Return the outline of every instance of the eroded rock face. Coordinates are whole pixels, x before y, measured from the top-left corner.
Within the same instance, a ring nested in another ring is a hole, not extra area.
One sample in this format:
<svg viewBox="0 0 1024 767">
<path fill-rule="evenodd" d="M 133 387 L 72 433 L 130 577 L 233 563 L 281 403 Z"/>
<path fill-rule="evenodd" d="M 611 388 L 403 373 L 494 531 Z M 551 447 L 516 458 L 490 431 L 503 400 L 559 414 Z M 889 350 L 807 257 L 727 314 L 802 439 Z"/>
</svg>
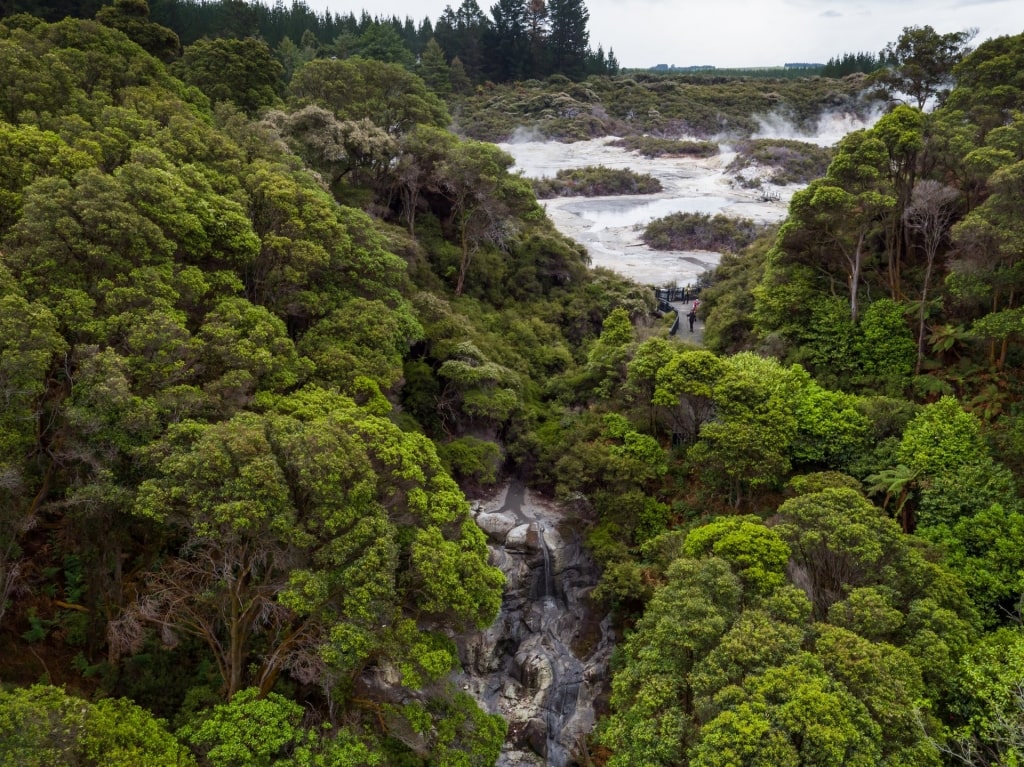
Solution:
<svg viewBox="0 0 1024 767">
<path fill-rule="evenodd" d="M 595 703 L 606 693 L 607 668 L 612 646 L 609 617 L 597 613 L 589 596 L 599 577 L 596 566 L 582 546 L 576 527 L 558 506 L 513 483 L 492 497 L 473 503 L 474 518 L 488 537 L 493 564 L 505 573 L 507 581 L 501 612 L 492 627 L 457 639 L 464 670 L 458 684 L 476 696 L 489 712 L 502 714 L 509 723 L 509 734 L 497 767 L 512 765 L 545 765 L 559 767 L 573 764 L 583 739 L 595 725 Z"/>
</svg>

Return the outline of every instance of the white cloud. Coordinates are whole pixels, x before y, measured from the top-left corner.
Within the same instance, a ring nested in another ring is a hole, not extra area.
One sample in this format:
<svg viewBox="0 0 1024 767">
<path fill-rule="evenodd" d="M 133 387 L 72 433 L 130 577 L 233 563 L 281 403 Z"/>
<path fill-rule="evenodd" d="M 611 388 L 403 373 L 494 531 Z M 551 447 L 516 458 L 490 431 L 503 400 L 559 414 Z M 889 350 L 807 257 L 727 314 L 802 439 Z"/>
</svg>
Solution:
<svg viewBox="0 0 1024 767">
<path fill-rule="evenodd" d="M 976 27 L 980 30 L 974 45 L 992 37 L 1024 32 L 1024 4 L 1017 0 L 926 0 L 850 0 L 849 4 L 816 0 L 722 0 L 686 4 L 677 0 L 589 0 L 591 45 L 613 50 L 622 67 L 649 67 L 660 63 L 681 66 L 708 64 L 720 67 L 773 66 L 795 61 L 824 61 L 844 53 L 879 52 L 887 43 L 895 41 L 905 27 L 930 25 L 942 34 Z M 363 7 L 372 15 L 410 17 L 417 23 L 426 16 L 436 21 L 447 4 L 457 7 L 462 0 L 378 0 L 361 6 L 339 5 L 328 0 L 306 0 L 313 10 L 360 14 Z M 494 0 L 477 0 L 482 10 L 488 12 Z"/>
</svg>

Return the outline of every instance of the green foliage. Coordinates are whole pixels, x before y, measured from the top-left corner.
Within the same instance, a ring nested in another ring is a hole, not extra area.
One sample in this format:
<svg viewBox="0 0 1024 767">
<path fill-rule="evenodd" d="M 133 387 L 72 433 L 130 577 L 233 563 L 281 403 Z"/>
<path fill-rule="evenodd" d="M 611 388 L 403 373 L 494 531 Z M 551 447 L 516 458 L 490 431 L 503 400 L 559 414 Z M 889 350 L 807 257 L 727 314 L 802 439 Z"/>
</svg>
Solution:
<svg viewBox="0 0 1024 767">
<path fill-rule="evenodd" d="M 60 688 L 40 685 L 0 692 L 0 763 L 28 767 L 163 767 L 171 763 L 187 767 L 198 764 L 188 751 L 166 728 L 166 723 L 125 699 L 103 699 L 93 703 L 70 695 Z"/>
<path fill-rule="evenodd" d="M 846 52 L 840 56 L 830 58 L 821 71 L 821 76 L 838 78 L 858 73 L 868 74 L 884 66 L 884 59 L 870 52 L 863 51 L 855 53 Z"/>
<path fill-rule="evenodd" d="M 631 347 L 635 341 L 635 333 L 628 312 L 622 308 L 615 308 L 604 320 L 602 333 L 588 353 L 587 370 L 597 392 L 601 396 L 608 397 L 626 379 L 626 365 Z"/>
<path fill-rule="evenodd" d="M 987 625 L 993 626 L 1012 620 L 1020 608 L 1021 597 L 1024 593 L 1024 562 L 1020 553 L 1024 531 L 1024 517 L 1019 513 L 1006 510 L 997 503 L 970 516 L 962 517 L 949 527 L 943 526 L 923 530 L 922 534 L 942 547 L 946 564 L 959 575 Z"/>
<path fill-rule="evenodd" d="M 833 149 L 802 141 L 783 139 L 746 139 L 735 144 L 736 158 L 729 164 L 729 170 L 738 173 L 756 174 L 756 181 L 780 185 L 793 184 L 805 184 L 825 175 L 833 154 Z M 761 175 L 761 170 L 766 171 L 765 175 Z"/>
<path fill-rule="evenodd" d="M 834 487 L 788 499 L 778 508 L 783 524 L 777 529 L 782 538 L 793 548 L 795 564 L 801 567 L 817 617 L 824 618 L 834 604 L 841 601 L 850 589 L 883 584 L 894 590 L 893 606 L 904 610 L 910 602 L 923 596 L 920 591 L 932 567 L 903 535 L 895 522 L 887 518 L 856 490 L 844 487 Z M 941 585 L 947 591 L 940 594 L 940 584 L 935 584 L 935 598 L 945 601 L 944 608 L 959 611 L 962 617 L 957 620 L 974 621 L 973 611 L 967 608 L 961 585 Z"/>
<path fill-rule="evenodd" d="M 249 662 L 256 645 L 269 641 L 272 648 L 255 677 L 263 686 L 290 664 L 289 653 L 318 653 L 327 667 L 353 673 L 380 649 L 388 623 L 416 603 L 416 613 L 444 615 L 453 623 L 488 624 L 498 609 L 502 576 L 487 565 L 484 536 L 468 518 L 467 505 L 456 485 L 443 470 L 432 445 L 421 435 L 403 433 L 387 420 L 362 409 L 345 396 L 307 388 L 297 395 L 276 400 L 267 414 L 242 413 L 221 424 L 181 423 L 154 451 L 159 475 L 141 484 L 134 512 L 180 529 L 191 542 L 189 548 L 151 572 L 149 595 L 125 615 L 125 634 L 131 637 L 130 625 L 151 623 L 198 636 L 211 650 L 230 693 L 241 689 L 251 672 Z M 277 633 L 286 625 L 303 638 L 276 645 L 288 637 Z M 246 574 L 243 578 L 224 578 L 224 568 Z"/>
<path fill-rule="evenodd" d="M 281 763 L 283 757 L 303 736 L 299 725 L 303 713 L 300 705 L 274 693 L 262 699 L 256 689 L 250 688 L 236 693 L 229 703 L 219 705 L 201 715 L 178 731 L 179 737 L 190 745 L 206 762 L 217 767 L 243 767 Z"/>
<path fill-rule="evenodd" d="M 897 41 L 886 46 L 880 54 L 888 66 L 875 74 L 873 80 L 888 89 L 889 93 L 904 94 L 914 101 L 919 109 L 923 109 L 932 96 L 945 97 L 954 69 L 967 52 L 969 43 L 976 32 L 964 31 L 939 34 L 930 25 L 905 27 Z"/>
<path fill-rule="evenodd" d="M 614 752 L 609 765 L 676 764 L 683 759 L 687 743 L 691 740 L 694 724 L 693 695 L 688 677 L 696 662 L 716 644 L 738 610 L 742 590 L 738 579 L 723 560 L 711 558 L 698 561 L 680 558 L 669 567 L 666 584 L 656 592 L 622 651 L 624 664 L 613 679 L 611 704 L 614 712 L 602 733 L 602 742 Z"/>
<path fill-rule="evenodd" d="M 299 357 L 282 321 L 264 308 L 256 306 L 243 299 L 226 299 L 215 306 L 207 315 L 197 335 L 203 343 L 202 362 L 210 378 L 237 375 L 239 371 L 245 371 L 250 375 L 257 390 L 283 391 L 293 388 L 313 369 L 309 361 Z"/>
<path fill-rule="evenodd" d="M 221 3 L 184 8 L 226 38 L 204 41 L 191 24 L 178 80 L 136 45 L 170 56 L 166 2 L 150 22 L 143 2 L 120 0 L 90 21 L 42 22 L 20 14 L 0 24 L 0 394 L 0 612 L 14 649 L 0 670 L 9 682 L 24 682 L 27 641 L 50 672 L 177 716 L 192 754 L 145 712 L 116 697 L 90 703 L 34 687 L 0 693 L 0 762 L 58 764 L 494 764 L 505 727 L 443 681 L 459 661 L 450 635 L 494 620 L 503 586 L 458 485 L 492 485 L 506 468 L 593 510 L 587 541 L 605 571 L 594 597 L 614 606 L 623 634 L 602 741 L 610 764 L 937 764 L 933 740 L 963 757 L 1018 758 L 1016 633 L 1002 631 L 979 643 L 977 629 L 1011 621 L 1022 587 L 1020 499 L 1003 457 L 1020 463 L 1012 414 L 1019 396 L 1021 136 L 1016 38 L 988 43 L 957 69 L 972 89 L 953 92 L 956 114 L 899 108 L 842 142 L 823 177 L 797 194 L 772 249 L 764 232 L 743 256 L 729 256 L 705 296 L 709 349 L 759 351 L 722 358 L 649 332 L 650 291 L 587 265 L 586 250 L 556 232 L 505 152 L 449 133 L 450 114 L 436 94 L 498 71 L 492 52 L 472 46 L 488 26 L 481 11 L 465 6 L 466 28 L 442 24 L 420 70 L 430 87 L 399 65 L 427 43 L 401 25 Z M 512 17 L 489 41 L 516 61 L 515 84 L 461 93 L 456 116 L 466 134 L 501 138 L 523 123 L 569 138 L 627 134 L 626 148 L 646 154 L 714 153 L 714 145 L 660 137 L 753 132 L 756 115 L 783 109 L 806 128 L 823 103 L 852 105 L 862 81 L 748 80 L 687 76 L 527 80 L 554 65 L 514 45 Z M 958 226 L 936 229 L 938 248 L 928 255 L 923 230 L 904 220 L 916 179 L 956 185 Z M 750 158 L 793 168 L 822 159 L 801 145 L 750 143 Z M 257 31 L 273 13 L 311 31 L 291 47 Z M 931 334 L 920 378 L 908 380 L 917 349 L 906 318 L 917 313 Z M 287 110 L 247 116 L 280 103 L 278 56 L 294 75 Z M 751 515 L 694 520 L 731 503 L 773 516 L 770 528 Z M 356 682 L 372 666 L 396 682 L 386 693 Z M 912 384 L 932 405 L 896 400 Z M 867 502 L 853 476 L 864 480 L 885 509 Z M 559 4 L 565 22 L 582 8 Z"/>
<path fill-rule="evenodd" d="M 447 127 L 449 117 L 443 102 L 429 90 L 423 80 L 400 65 L 355 56 L 347 59 L 314 59 L 294 73 L 288 91 L 295 105 L 317 104 L 333 112 L 343 120 L 368 119 L 391 135 L 405 134 L 420 124 L 441 127 Z"/>
<path fill-rule="evenodd" d="M 328 767 L 347 765 L 379 765 L 383 763 L 381 755 L 345 730 L 319 732 L 302 726 L 304 711 L 301 705 L 273 692 L 262 698 L 256 688 L 242 690 L 226 704 L 219 704 L 198 714 L 178 730 L 178 737 L 188 744 L 205 765 L 213 767 Z"/>
<path fill-rule="evenodd" d="M 62 140 L 58 134 L 29 125 L 12 125 L 2 121 L 0 125 L 0 150 L 7 159 L 0 174 L 0 236 L 18 219 L 21 210 L 23 191 L 38 177 L 46 175 L 56 175 L 68 178 L 78 171 L 90 166 L 94 161 L 87 153 L 74 149 Z"/>
<path fill-rule="evenodd" d="M 357 377 L 364 376 L 374 381 L 384 391 L 391 391 L 402 379 L 402 360 L 411 343 L 421 339 L 422 329 L 405 304 L 393 307 L 382 301 L 356 297 L 346 302 L 316 323 L 303 335 L 298 349 L 316 365 L 314 379 L 327 386 L 335 386 L 348 391 Z"/>
<path fill-rule="evenodd" d="M 477 139 L 507 141 L 517 128 L 528 127 L 549 138 L 572 141 L 602 136 L 691 136 L 710 139 L 724 132 L 751 135 L 760 128 L 753 115 L 782 111 L 791 116 L 798 129 L 813 130 L 824 95 L 840 101 L 843 107 L 859 113 L 871 101 L 856 102 L 864 83 L 803 77 L 798 79 L 733 77 L 710 78 L 697 75 L 632 73 L 628 75 L 589 78 L 583 85 L 549 80 L 528 80 L 481 90 L 461 102 L 458 123 L 460 131 Z M 700 141 L 659 144 L 643 139 L 630 139 L 640 151 L 694 152 L 702 156 L 716 153 L 712 143 Z"/>
<path fill-rule="evenodd" d="M 662 191 L 661 182 L 648 174 L 637 173 L 629 169 L 612 169 L 601 166 L 588 166 L 582 168 L 564 169 L 557 171 L 554 178 L 547 178 L 533 181 L 533 186 L 538 198 L 544 199 L 562 196 L 599 196 L 652 194 Z"/>
<path fill-rule="evenodd" d="M 58 332 L 56 319 L 44 305 L 27 301 L 20 295 L 9 293 L 0 297 L 0 352 L 3 356 L 4 363 L 0 381 L 0 390 L 6 404 L 0 419 L 0 462 L 11 463 L 19 460 L 35 443 L 37 430 L 36 421 L 41 416 L 37 403 L 46 389 L 47 377 L 56 357 L 67 350 L 67 345 Z"/>
<path fill-rule="evenodd" d="M 767 228 L 748 219 L 736 218 L 719 214 L 693 213 L 674 213 L 647 224 L 640 238 L 648 245 L 655 250 L 702 250 L 739 252 L 752 243 Z"/>
<path fill-rule="evenodd" d="M 980 138 L 993 129 L 1005 124 L 1007 115 L 1021 106 L 1024 90 L 1019 80 L 1011 74 L 1017 71 L 1023 52 L 1021 35 L 1008 35 L 986 40 L 954 67 L 956 84 L 947 101 L 948 108 L 969 117 L 971 125 L 975 126 Z"/>
<path fill-rule="evenodd" d="M 379 187 L 389 165 L 395 161 L 398 154 L 398 145 L 394 137 L 365 117 L 358 119 L 341 119 L 331 111 L 315 104 L 310 104 L 290 113 L 270 112 L 263 118 L 290 140 L 290 144 L 309 166 L 320 172 L 340 200 L 359 191 L 354 185 L 368 185 Z M 348 183 L 348 188 L 343 188 L 340 183 L 344 178 Z"/>
<path fill-rule="evenodd" d="M 864 382 L 877 388 L 881 393 L 897 395 L 904 391 L 913 366 L 915 344 L 900 305 L 888 299 L 879 299 L 868 305 L 862 316 L 856 341 L 856 352 Z"/>
<path fill-rule="evenodd" d="M 856 408 L 856 398 L 839 392 L 830 391 L 817 384 L 804 372 L 799 370 L 798 375 L 802 373 L 802 386 L 793 405 L 798 426 L 791 450 L 794 462 L 799 465 L 821 466 L 836 469 L 843 468 L 866 448 L 869 429 L 868 421 Z"/>
<path fill-rule="evenodd" d="M 924 715 L 918 708 L 926 690 L 920 668 L 911 655 L 901 649 L 882 642 L 872 642 L 843 629 L 822 624 L 815 641 L 815 649 L 829 674 L 864 705 L 878 729 L 878 740 L 884 758 L 896 763 L 912 765 L 937 765 L 941 762 L 933 741 L 938 729 L 935 722 Z"/>
<path fill-rule="evenodd" d="M 964 723 L 954 731 L 952 753 L 965 758 L 992 758 L 996 763 L 1009 765 L 1019 762 L 1024 756 L 1024 732 L 1021 725 L 1020 715 L 1022 699 L 1019 682 L 1024 664 L 1024 638 L 1019 627 L 1001 629 L 982 639 L 963 660 L 958 680 L 959 690 L 957 712 Z"/>
<path fill-rule="evenodd" d="M 727 361 L 724 375 L 712 385 L 712 395 L 716 410 L 716 418 L 700 427 L 699 441 L 688 450 L 688 458 L 702 465 L 707 472 L 725 486 L 730 500 L 738 506 L 747 492 L 778 483 L 791 467 L 790 448 L 799 425 L 791 406 L 798 386 L 796 377 L 784 369 L 774 360 L 743 352 Z"/>
<path fill-rule="evenodd" d="M 387 705 L 383 712 L 397 732 L 409 732 L 417 744 L 416 755 L 409 754 L 407 748 L 399 748 L 400 758 L 408 759 L 410 763 L 442 764 L 463 767 L 486 767 L 493 764 L 498 757 L 506 731 L 506 723 L 500 716 L 486 714 L 468 694 L 447 690 L 445 695 L 437 698 L 429 703 L 411 702 L 403 706 Z"/>
<path fill-rule="evenodd" d="M 831 679 L 813 656 L 799 655 L 788 665 L 768 670 L 764 675 L 748 683 L 748 690 L 735 705 L 706 724 L 694 752 L 693 765 L 703 767 L 738 765 L 875 765 L 881 761 L 879 745 L 880 729 L 871 719 L 865 707 L 842 686 Z"/>
<path fill-rule="evenodd" d="M 657 517 L 659 513 L 646 507 L 645 490 L 656 485 L 667 471 L 667 456 L 655 439 L 639 432 L 620 415 L 610 414 L 604 417 L 593 416 L 572 425 L 571 429 L 558 435 L 560 441 L 551 460 L 555 462 L 556 492 L 564 498 L 576 493 L 594 494 L 600 510 L 607 506 L 616 510 L 615 516 L 632 528 L 639 519 L 651 514 Z"/>
<path fill-rule="evenodd" d="M 442 98 L 451 93 L 452 87 L 448 64 L 443 50 L 437 42 L 436 38 L 431 37 L 424 48 L 418 68 L 418 73 L 430 89 Z"/>
<path fill-rule="evenodd" d="M 502 455 L 501 445 L 467 435 L 438 445 L 438 453 L 447 470 L 458 480 L 476 485 L 492 485 L 497 481 Z"/>
<path fill-rule="evenodd" d="M 703 425 L 713 417 L 716 385 L 727 372 L 727 362 L 706 351 L 694 350 L 676 353 L 660 366 L 654 374 L 655 386 L 651 400 L 653 404 L 666 409 L 674 432 L 688 442 L 695 441 Z"/>
<path fill-rule="evenodd" d="M 779 507 L 778 522 L 770 529 L 757 517 L 719 517 L 688 532 L 669 533 L 645 546 L 646 555 L 671 562 L 625 643 L 613 684 L 612 711 L 601 733 L 602 743 L 612 751 L 608 764 L 883 764 L 939 765 L 941 726 L 927 711 L 950 698 L 958 661 L 971 642 L 973 613 L 957 581 L 927 560 L 923 552 L 849 486 L 851 478 L 821 476 Z M 622 599 L 635 599 L 639 593 L 629 582 L 626 562 L 604 588 Z"/>
<path fill-rule="evenodd" d="M 621 147 L 647 158 L 664 157 L 711 157 L 719 154 L 719 148 L 717 143 L 713 141 L 696 141 L 669 139 L 646 136 L 630 136 L 609 142 L 610 146 Z"/>
<path fill-rule="evenodd" d="M 116 0 L 110 5 L 106 5 L 97 12 L 96 20 L 107 26 L 118 29 L 152 55 L 167 63 L 177 58 L 180 51 L 180 42 L 177 34 L 172 30 L 149 20 L 150 10 L 146 0 Z"/>
<path fill-rule="evenodd" d="M 791 478 L 787 484 L 788 489 L 799 495 L 818 492 L 830 488 L 847 488 L 857 490 L 861 490 L 861 483 L 853 477 L 836 471 L 825 471 L 808 474 L 798 475 Z"/>
<path fill-rule="evenodd" d="M 918 519 L 921 526 L 952 525 L 961 517 L 970 516 L 994 503 L 1006 503 L 1012 509 L 1016 503 L 1012 480 L 1008 471 L 993 460 L 981 433 L 981 424 L 976 417 L 964 411 L 960 404 L 952 397 L 944 397 L 937 402 L 925 407 L 906 427 L 896 455 L 898 461 L 920 476 L 919 482 L 923 487 Z"/>
<path fill-rule="evenodd" d="M 724 253 L 707 286 L 702 289 L 701 296 L 705 317 L 704 346 L 719 354 L 729 354 L 748 349 L 752 341 L 752 331 L 754 299 L 753 289 L 762 278 L 770 242 L 776 231 L 774 227 L 766 230 L 763 236 L 741 254 Z"/>
<path fill-rule="evenodd" d="M 399 64 L 406 68 L 412 68 L 414 61 L 414 57 L 405 44 L 395 27 L 376 24 L 367 27 L 359 37 L 353 49 L 353 53 L 361 57 L 378 61 Z"/>
<path fill-rule="evenodd" d="M 759 518 L 738 516 L 720 518 L 702 525 L 687 535 L 682 550 L 684 555 L 694 558 L 709 556 L 719 557 L 730 563 L 748 591 L 758 595 L 766 595 L 783 584 L 785 570 L 790 554 L 789 547 L 775 533 L 764 526 Z"/>
<path fill-rule="evenodd" d="M 27 123 L 68 136 L 83 124 L 76 118 L 61 126 L 62 120 L 76 114 L 87 121 L 113 117 L 119 111 L 108 107 L 115 103 L 123 103 L 125 97 L 139 87 L 167 91 L 179 97 L 183 95 L 183 86 L 171 78 L 157 59 L 139 55 L 139 48 L 122 33 L 95 22 L 66 18 L 53 24 L 36 24 L 22 28 L 4 27 L 0 32 L 0 46 L 5 63 L 0 79 L 3 95 L 0 99 L 0 117 L 12 124 Z M 112 97 L 106 103 L 102 95 Z M 102 96 L 94 101 L 91 96 Z"/>
<path fill-rule="evenodd" d="M 827 613 L 829 623 L 852 632 L 868 640 L 880 641 L 897 636 L 904 624 L 904 615 L 891 604 L 894 596 L 889 588 L 882 586 L 861 586 L 850 588 L 847 598 L 832 605 Z"/>
<path fill-rule="evenodd" d="M 593 592 L 593 597 L 618 611 L 622 611 L 632 605 L 645 603 L 650 597 L 652 589 L 646 581 L 644 569 L 637 563 L 628 559 L 612 560 L 605 565 L 600 582 Z M 594 535 L 587 541 L 591 547 L 596 549 L 598 541 Z"/>
<path fill-rule="evenodd" d="M 186 46 L 182 58 L 171 67 L 171 71 L 185 82 L 198 88 L 214 102 L 230 101 L 250 115 L 276 102 L 281 94 L 283 68 L 266 42 L 256 38 L 236 39 L 221 37 L 214 39 L 205 38 Z"/>
</svg>

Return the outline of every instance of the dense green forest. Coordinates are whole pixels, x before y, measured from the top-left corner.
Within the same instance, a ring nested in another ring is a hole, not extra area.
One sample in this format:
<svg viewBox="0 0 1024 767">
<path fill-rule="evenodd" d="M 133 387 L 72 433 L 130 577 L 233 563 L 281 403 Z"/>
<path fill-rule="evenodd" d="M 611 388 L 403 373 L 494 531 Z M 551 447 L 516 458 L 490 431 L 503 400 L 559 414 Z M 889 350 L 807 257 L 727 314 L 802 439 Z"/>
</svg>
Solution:
<svg viewBox="0 0 1024 767">
<path fill-rule="evenodd" d="M 454 9 L 449 4 L 438 19 L 401 19 L 396 16 L 372 16 L 365 10 L 359 14 L 317 13 L 300 0 L 270 4 L 240 0 L 155 0 L 147 5 L 152 22 L 172 30 L 182 45 L 188 46 L 204 38 L 260 38 L 293 66 L 315 57 L 338 57 L 361 56 L 413 67 L 418 61 L 426 66 L 443 55 L 444 63 L 458 72 L 456 86 L 465 87 L 488 80 L 494 82 L 541 78 L 557 73 L 576 79 L 593 74 L 613 74 L 619 69 L 613 50 L 591 45 L 588 28 L 589 13 L 583 0 L 500 0 L 485 13 L 474 0 L 464 0 Z M 147 16 L 145 0 L 118 0 L 112 4 L 96 0 L 0 0 L 0 17 L 25 12 L 48 21 L 58 21 L 66 17 L 92 18 L 106 6 L 105 15 L 117 8 L 119 15 L 136 18 Z"/>
<path fill-rule="evenodd" d="M 461 92 L 446 50 L 435 66 L 346 54 L 289 56 L 260 36 L 197 38 L 178 52 L 181 30 L 137 0 L 119 0 L 82 19 L 9 14 L 0 25 L 0 724 L 0 765 L 209 766 L 494 765 L 506 725 L 451 682 L 457 631 L 493 622 L 504 586 L 465 498 L 512 475 L 582 511 L 588 543 L 604 572 L 593 598 L 613 612 L 619 639 L 603 718 L 576 758 L 581 765 L 1016 765 L 1024 756 L 1024 518 L 1022 514 L 1024 317 L 1024 35 L 985 41 L 969 52 L 965 38 L 905 29 L 883 77 L 775 82 L 564 74 Z M 702 290 L 705 349 L 671 338 L 650 289 L 588 266 L 586 250 L 556 232 L 508 154 L 486 141 L 522 124 L 546 135 L 701 135 L 772 108 L 808 122 L 821 110 L 869 103 L 869 93 L 904 94 L 872 128 L 851 133 L 836 146 L 824 173 L 794 195 L 784 224 L 740 239 Z"/>
</svg>

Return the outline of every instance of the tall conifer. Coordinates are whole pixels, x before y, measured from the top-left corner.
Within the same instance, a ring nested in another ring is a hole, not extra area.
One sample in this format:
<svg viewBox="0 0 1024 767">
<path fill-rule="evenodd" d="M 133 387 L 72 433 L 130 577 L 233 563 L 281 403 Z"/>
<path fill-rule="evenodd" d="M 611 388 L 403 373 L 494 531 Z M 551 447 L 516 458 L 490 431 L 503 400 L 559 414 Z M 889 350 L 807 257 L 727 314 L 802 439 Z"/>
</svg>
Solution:
<svg viewBox="0 0 1024 767">
<path fill-rule="evenodd" d="M 562 74 L 573 79 L 581 79 L 587 75 L 586 67 L 589 50 L 589 33 L 587 29 L 589 18 L 589 12 L 582 0 L 548 0 L 547 7 L 550 26 L 548 41 L 549 54 L 553 72 Z"/>
</svg>

